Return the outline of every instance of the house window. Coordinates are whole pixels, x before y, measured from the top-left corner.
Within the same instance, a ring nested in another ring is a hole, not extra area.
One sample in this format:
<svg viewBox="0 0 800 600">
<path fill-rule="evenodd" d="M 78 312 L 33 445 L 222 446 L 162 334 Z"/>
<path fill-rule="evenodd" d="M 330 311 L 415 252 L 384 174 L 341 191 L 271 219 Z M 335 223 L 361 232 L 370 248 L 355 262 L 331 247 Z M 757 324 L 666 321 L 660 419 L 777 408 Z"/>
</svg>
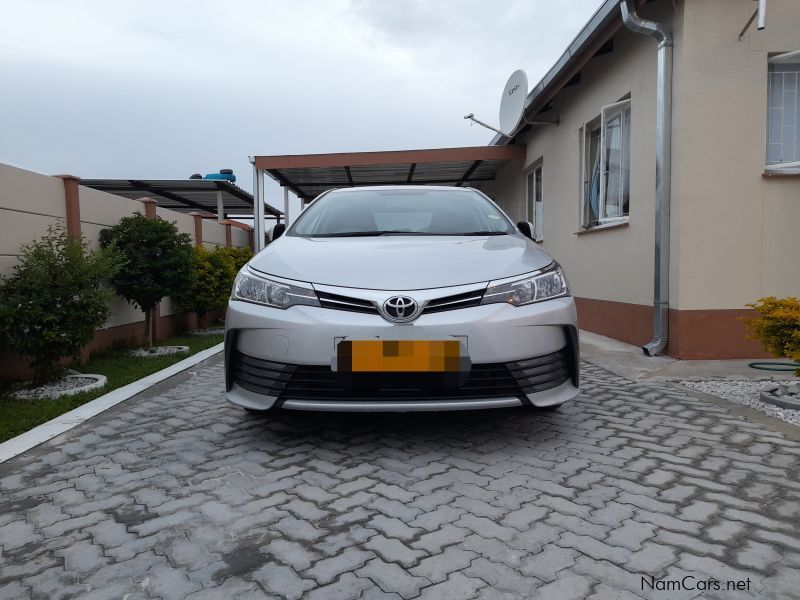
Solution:
<svg viewBox="0 0 800 600">
<path fill-rule="evenodd" d="M 630 123 L 631 111 L 630 100 L 626 100 L 603 107 L 599 118 L 585 127 L 583 179 L 583 211 L 582 226 L 590 227 L 605 223 L 624 220 L 629 213 L 630 155 Z"/>
<path fill-rule="evenodd" d="M 766 163 L 770 169 L 796 168 L 800 166 L 800 89 L 800 50 L 774 56 L 769 59 L 768 70 L 767 150 L 766 155 Z"/>
<path fill-rule="evenodd" d="M 533 224 L 532 230 L 535 241 L 542 241 L 543 237 L 543 206 L 542 183 L 542 167 L 541 163 L 528 173 L 526 177 L 526 219 Z"/>
</svg>

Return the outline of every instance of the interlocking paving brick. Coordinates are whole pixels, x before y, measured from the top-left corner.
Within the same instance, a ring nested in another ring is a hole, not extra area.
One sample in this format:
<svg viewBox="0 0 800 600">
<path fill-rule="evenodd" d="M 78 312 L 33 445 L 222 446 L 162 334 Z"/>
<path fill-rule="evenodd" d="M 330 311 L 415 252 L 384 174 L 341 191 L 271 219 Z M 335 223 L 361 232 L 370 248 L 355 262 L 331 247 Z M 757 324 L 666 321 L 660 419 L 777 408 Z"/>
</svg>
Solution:
<svg viewBox="0 0 800 600">
<path fill-rule="evenodd" d="M 396 564 L 383 562 L 380 558 L 373 558 L 364 567 L 354 572 L 357 576 L 370 578 L 374 582 L 385 592 L 396 592 L 404 598 L 413 598 L 419 594 L 420 588 L 430 585 L 430 581 L 424 578 L 414 576 Z"/>
<path fill-rule="evenodd" d="M 425 556 L 425 552 L 415 549 L 410 548 L 399 540 L 392 538 L 388 538 L 380 534 L 370 538 L 362 547 L 373 551 L 385 561 L 399 563 L 405 567 L 409 567 L 417 562 L 421 557 Z"/>
<path fill-rule="evenodd" d="M 327 415 L 278 413 L 256 419 L 223 402 L 220 356 L 96 417 L 72 431 L 0 465 L 0 598 L 225 598 L 448 599 L 590 598 L 596 600 L 659 597 L 641 587 L 642 575 L 753 578 L 750 598 L 789 598 L 800 589 L 800 471 L 800 438 L 768 420 L 750 421 L 735 406 L 709 403 L 676 386 L 631 382 L 584 364 L 582 394 L 555 414 L 514 411 L 412 415 Z M 698 596 L 688 592 L 670 598 Z"/>
<path fill-rule="evenodd" d="M 447 579 L 450 574 L 457 573 L 469 566 L 474 558 L 478 556 L 475 552 L 467 551 L 455 546 L 447 547 L 441 554 L 428 557 L 420 561 L 418 565 L 410 569 L 411 573 L 425 578 L 434 583 L 439 583 Z"/>
<path fill-rule="evenodd" d="M 656 529 L 653 525 L 632 520 L 627 520 L 623 522 L 621 527 L 612 531 L 604 541 L 613 546 L 621 546 L 634 551 L 640 549 L 644 541 L 653 537 Z"/>
<path fill-rule="evenodd" d="M 519 571 L 526 575 L 535 577 L 545 582 L 551 582 L 555 580 L 559 572 L 574 565 L 576 558 L 580 553 L 572 549 L 563 548 L 554 544 L 549 544 L 539 553 L 525 557 Z"/>
<path fill-rule="evenodd" d="M 305 591 L 314 587 L 314 583 L 307 579 L 301 579 L 293 569 L 274 563 L 267 563 L 252 574 L 252 577 L 261 584 L 268 593 L 274 594 L 287 600 L 295 600 L 303 597 Z"/>
<path fill-rule="evenodd" d="M 329 583 L 342 573 L 351 572 L 362 566 L 370 559 L 374 556 L 373 553 L 360 550 L 354 547 L 349 547 L 341 553 L 335 556 L 321 560 L 305 573 L 305 575 L 313 578 L 318 582 L 322 584 Z"/>
<path fill-rule="evenodd" d="M 487 587 L 487 583 L 480 579 L 476 578 L 470 578 L 458 572 L 454 572 L 446 581 L 424 588 L 419 598 L 422 600 L 437 600 L 450 599 L 469 600 L 476 597 L 476 593 L 481 589 Z"/>
</svg>

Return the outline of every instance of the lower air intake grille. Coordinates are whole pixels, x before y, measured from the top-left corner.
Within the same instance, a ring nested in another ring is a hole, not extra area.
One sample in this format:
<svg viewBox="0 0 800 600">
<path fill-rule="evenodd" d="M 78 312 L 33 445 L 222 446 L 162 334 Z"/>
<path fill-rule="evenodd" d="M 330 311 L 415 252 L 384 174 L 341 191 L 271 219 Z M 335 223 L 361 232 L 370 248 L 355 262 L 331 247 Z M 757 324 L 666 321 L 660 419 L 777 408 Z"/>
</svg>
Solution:
<svg viewBox="0 0 800 600">
<path fill-rule="evenodd" d="M 572 373 L 571 354 L 566 347 L 557 352 L 529 359 L 507 363 L 473 364 L 466 381 L 459 387 L 439 387 L 430 385 L 430 381 L 414 374 L 404 374 L 380 385 L 372 384 L 351 386 L 345 383 L 327 366 L 292 365 L 255 358 L 236 352 L 232 359 L 233 382 L 252 392 L 276 397 L 280 400 L 350 401 L 382 399 L 387 401 L 420 400 L 436 401 L 475 398 L 524 397 L 524 394 L 539 392 L 557 387 L 570 379 Z"/>
</svg>

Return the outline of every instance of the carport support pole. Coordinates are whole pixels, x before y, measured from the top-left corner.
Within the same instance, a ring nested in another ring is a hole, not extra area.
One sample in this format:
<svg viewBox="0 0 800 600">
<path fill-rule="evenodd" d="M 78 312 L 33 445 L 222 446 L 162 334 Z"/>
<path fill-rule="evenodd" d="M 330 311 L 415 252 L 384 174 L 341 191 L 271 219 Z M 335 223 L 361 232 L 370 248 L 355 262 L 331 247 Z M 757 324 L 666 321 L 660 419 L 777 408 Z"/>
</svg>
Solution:
<svg viewBox="0 0 800 600">
<path fill-rule="evenodd" d="M 217 190 L 217 221 L 221 223 L 225 218 L 224 213 L 223 194 L 223 190 Z"/>
<path fill-rule="evenodd" d="M 289 201 L 288 188 L 284 186 L 283 189 L 284 211 L 284 220 L 287 228 L 289 224 Z"/>
<path fill-rule="evenodd" d="M 253 225 L 254 233 L 254 252 L 257 253 L 264 248 L 264 213 L 263 190 L 263 177 L 262 172 L 255 166 L 255 158 L 251 156 L 250 160 L 253 165 L 253 189 L 254 221 Z"/>
</svg>

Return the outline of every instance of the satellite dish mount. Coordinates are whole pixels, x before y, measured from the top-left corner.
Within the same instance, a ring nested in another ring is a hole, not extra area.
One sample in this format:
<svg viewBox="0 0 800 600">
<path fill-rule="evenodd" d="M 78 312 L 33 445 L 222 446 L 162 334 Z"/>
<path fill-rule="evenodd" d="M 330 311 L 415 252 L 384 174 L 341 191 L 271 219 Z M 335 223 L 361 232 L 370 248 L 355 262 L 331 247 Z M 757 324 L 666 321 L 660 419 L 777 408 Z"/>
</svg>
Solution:
<svg viewBox="0 0 800 600">
<path fill-rule="evenodd" d="M 508 79 L 503 91 L 500 103 L 499 118 L 499 128 L 493 127 L 474 117 L 474 113 L 466 114 L 464 118 L 509 138 L 513 137 L 519 130 L 522 124 L 537 125 L 558 125 L 560 121 L 539 121 L 529 120 L 524 117 L 525 106 L 528 92 L 528 83 L 526 74 L 524 70 L 520 69 L 513 72 Z"/>
</svg>

